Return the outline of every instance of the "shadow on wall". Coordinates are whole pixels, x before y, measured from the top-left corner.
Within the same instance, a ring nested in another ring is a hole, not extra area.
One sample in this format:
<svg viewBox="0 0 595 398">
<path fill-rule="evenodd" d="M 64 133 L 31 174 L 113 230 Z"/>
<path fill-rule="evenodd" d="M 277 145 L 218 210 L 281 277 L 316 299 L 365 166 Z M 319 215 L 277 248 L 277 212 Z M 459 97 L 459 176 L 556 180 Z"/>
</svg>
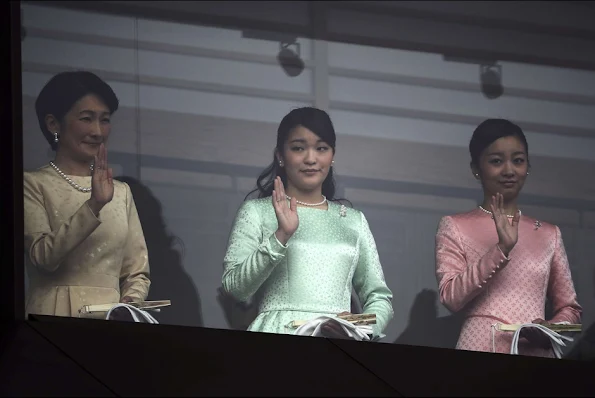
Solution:
<svg viewBox="0 0 595 398">
<path fill-rule="evenodd" d="M 455 349 L 464 319 L 463 312 L 456 313 L 445 317 L 438 317 L 438 295 L 436 291 L 428 289 L 423 289 L 416 297 L 410 311 L 409 320 L 409 324 L 403 332 L 393 343 L 401 344 Z"/>
<path fill-rule="evenodd" d="M 160 203 L 150 190 L 137 179 L 130 177 L 117 177 L 116 179 L 129 185 L 136 205 L 148 249 L 151 285 L 148 300 L 171 300 L 172 305 L 161 310 L 161 312 L 154 315 L 160 323 L 165 324 L 187 326 L 203 326 L 203 322 L 200 297 L 196 288 L 189 275 L 185 272 L 182 262 L 182 257 L 175 247 L 179 243 L 183 251 L 183 242 L 178 238 L 169 234 L 162 215 L 162 207 Z"/>
<path fill-rule="evenodd" d="M 258 313 L 258 306 L 255 302 L 247 303 L 239 301 L 225 291 L 221 285 L 218 290 L 217 300 L 222 309 L 229 328 L 236 330 L 246 330 L 256 317 Z"/>
</svg>

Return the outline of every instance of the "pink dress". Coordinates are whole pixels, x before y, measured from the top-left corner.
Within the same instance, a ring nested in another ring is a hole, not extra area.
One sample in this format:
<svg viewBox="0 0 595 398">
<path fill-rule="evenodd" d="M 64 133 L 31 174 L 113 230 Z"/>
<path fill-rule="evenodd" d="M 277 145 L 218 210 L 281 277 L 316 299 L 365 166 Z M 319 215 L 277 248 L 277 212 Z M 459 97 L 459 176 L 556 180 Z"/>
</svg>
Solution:
<svg viewBox="0 0 595 398">
<path fill-rule="evenodd" d="M 582 308 L 578 303 L 560 230 L 557 226 L 522 215 L 519 222 L 519 235 L 518 242 L 510 253 L 508 261 L 497 245 L 498 238 L 494 222 L 490 215 L 478 208 L 470 212 L 442 217 L 436 236 L 436 273 L 441 301 L 451 312 L 465 311 L 466 316 L 457 345 L 457 349 L 503 353 L 510 353 L 513 332 L 494 331 L 492 325 L 499 323 L 506 324 L 527 323 L 537 318 L 544 319 L 546 295 L 551 301 L 554 316 L 548 322 L 561 322 L 580 323 Z M 518 343 L 519 354 L 544 357 L 553 357 L 553 350 L 533 346 L 522 337 Z"/>
</svg>

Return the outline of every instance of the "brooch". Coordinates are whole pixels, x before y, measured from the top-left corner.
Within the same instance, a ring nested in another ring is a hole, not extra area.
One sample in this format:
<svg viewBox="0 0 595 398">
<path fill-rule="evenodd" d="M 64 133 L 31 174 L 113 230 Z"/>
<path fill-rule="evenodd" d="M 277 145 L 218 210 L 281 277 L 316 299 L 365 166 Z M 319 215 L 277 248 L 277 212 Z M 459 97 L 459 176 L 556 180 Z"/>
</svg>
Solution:
<svg viewBox="0 0 595 398">
<path fill-rule="evenodd" d="M 536 230 L 542 226 L 541 222 L 538 220 L 537 219 L 534 223 L 535 228 L 533 229 Z"/>
<path fill-rule="evenodd" d="M 347 209 L 345 205 L 341 205 L 339 213 L 341 217 L 346 217 Z"/>
</svg>

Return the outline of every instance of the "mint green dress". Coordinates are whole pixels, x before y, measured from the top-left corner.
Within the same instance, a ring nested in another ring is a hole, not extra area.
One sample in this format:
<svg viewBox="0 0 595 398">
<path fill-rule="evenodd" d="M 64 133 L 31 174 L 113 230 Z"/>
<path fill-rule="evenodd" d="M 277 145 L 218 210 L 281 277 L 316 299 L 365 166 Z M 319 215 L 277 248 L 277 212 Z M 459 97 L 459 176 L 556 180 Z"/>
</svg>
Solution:
<svg viewBox="0 0 595 398">
<path fill-rule="evenodd" d="M 247 301 L 253 296 L 258 306 L 258 315 L 247 330 L 252 331 L 285 334 L 293 334 L 296 329 L 289 327 L 292 321 L 310 320 L 322 315 L 332 316 L 345 311 L 350 312 L 352 286 L 359 297 L 364 313 L 376 313 L 377 324 L 373 326 L 373 339 L 378 339 L 393 316 L 392 293 L 386 285 L 375 242 L 363 212 L 329 201 L 327 210 L 298 206 L 299 227 L 284 247 L 274 234 L 279 226 L 270 197 L 245 201 L 238 211 L 230 236 L 224 261 L 223 288 L 238 300 Z"/>
</svg>

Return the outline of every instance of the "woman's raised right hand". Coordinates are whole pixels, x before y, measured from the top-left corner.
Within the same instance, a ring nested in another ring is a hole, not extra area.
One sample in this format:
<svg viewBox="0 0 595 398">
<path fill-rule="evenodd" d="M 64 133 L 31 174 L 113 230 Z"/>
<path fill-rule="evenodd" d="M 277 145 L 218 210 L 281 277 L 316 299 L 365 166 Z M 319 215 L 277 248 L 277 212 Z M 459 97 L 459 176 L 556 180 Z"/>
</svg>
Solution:
<svg viewBox="0 0 595 398">
<path fill-rule="evenodd" d="M 278 240 L 284 245 L 286 245 L 288 241 L 297 229 L 299 224 L 297 209 L 297 202 L 295 198 L 291 199 L 290 204 L 288 202 L 280 176 L 277 176 L 274 181 L 274 189 L 272 193 L 272 201 L 278 223 L 278 228 L 275 234 Z"/>
<path fill-rule="evenodd" d="M 510 252 L 516 244 L 518 240 L 518 228 L 520 216 L 519 210 L 515 213 L 512 219 L 512 223 L 508 221 L 508 217 L 504 210 L 503 201 L 504 203 L 503 194 L 498 193 L 492 197 L 491 205 L 492 217 L 494 220 L 499 240 L 498 244 L 506 257 Z"/>
<path fill-rule="evenodd" d="M 101 143 L 98 152 L 94 160 L 94 165 L 92 173 L 91 184 L 92 189 L 91 193 L 91 197 L 88 202 L 90 207 L 97 216 L 101 209 L 112 200 L 114 194 L 113 173 L 112 169 L 108 167 L 107 158 L 107 150 L 104 143 Z"/>
</svg>

